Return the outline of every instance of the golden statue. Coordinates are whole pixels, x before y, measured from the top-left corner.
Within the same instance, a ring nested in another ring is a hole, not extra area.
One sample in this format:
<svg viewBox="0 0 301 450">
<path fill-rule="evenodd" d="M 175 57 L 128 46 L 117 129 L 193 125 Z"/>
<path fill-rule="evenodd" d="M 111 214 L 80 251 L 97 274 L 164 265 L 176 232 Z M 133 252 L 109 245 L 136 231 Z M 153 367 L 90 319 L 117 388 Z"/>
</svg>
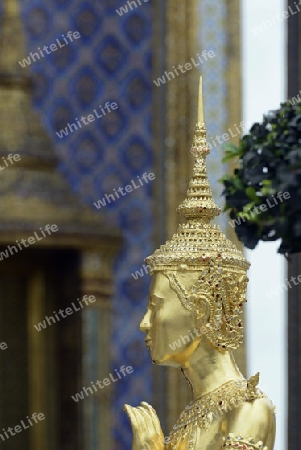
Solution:
<svg viewBox="0 0 301 450">
<path fill-rule="evenodd" d="M 275 413 L 271 401 L 256 387 L 259 381 L 259 373 L 245 381 L 235 362 L 231 350 L 236 348 L 243 342 L 243 304 L 246 300 L 246 291 L 248 279 L 246 275 L 249 265 L 241 252 L 226 238 L 217 225 L 213 225 L 209 222 L 220 213 L 220 208 L 215 205 L 207 177 L 206 158 L 210 151 L 207 144 L 203 108 L 201 79 L 200 86 L 198 121 L 191 151 L 195 159 L 193 172 L 186 198 L 177 211 L 186 218 L 185 222 L 179 225 L 177 233 L 151 256 L 146 259 L 152 278 L 149 295 L 147 312 L 141 322 L 140 329 L 146 333 L 145 342 L 150 351 L 153 363 L 179 368 L 193 389 L 193 401 L 184 409 L 169 436 L 164 438 L 158 418 L 153 408 L 145 402 L 135 408 L 125 404 L 125 409 L 130 419 L 133 431 L 133 450 L 219 450 L 231 448 L 246 450 L 273 450 L 275 435 Z M 180 348 L 175 344 L 181 336 L 188 336 Z"/>
</svg>

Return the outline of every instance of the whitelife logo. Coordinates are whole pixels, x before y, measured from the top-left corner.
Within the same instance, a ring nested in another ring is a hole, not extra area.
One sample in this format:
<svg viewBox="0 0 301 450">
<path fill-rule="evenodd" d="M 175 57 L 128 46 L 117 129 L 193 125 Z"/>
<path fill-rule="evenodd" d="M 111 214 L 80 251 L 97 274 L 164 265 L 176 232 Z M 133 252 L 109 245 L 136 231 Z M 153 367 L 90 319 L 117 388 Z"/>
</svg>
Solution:
<svg viewBox="0 0 301 450">
<path fill-rule="evenodd" d="M 267 206 L 266 204 L 262 204 L 258 206 L 254 206 L 252 210 L 251 210 L 247 213 L 241 213 L 239 217 L 235 219 L 228 222 L 231 226 L 233 228 L 240 225 L 243 222 L 259 215 L 263 212 L 267 211 L 269 209 L 274 207 L 280 203 L 283 203 L 284 200 L 288 200 L 290 198 L 290 194 L 287 192 L 281 193 L 283 192 L 278 192 L 277 194 L 278 202 L 274 195 L 271 196 L 271 198 L 266 200 Z"/>
<path fill-rule="evenodd" d="M 149 266 L 148 266 L 145 264 L 144 264 L 141 269 L 136 271 L 136 272 L 131 274 L 131 275 L 136 281 L 138 278 L 142 278 L 144 275 L 148 275 L 149 273 Z"/>
<path fill-rule="evenodd" d="M 118 104 L 115 102 L 106 102 L 103 109 L 102 105 L 99 105 L 100 111 L 101 109 L 102 114 L 98 114 L 98 113 L 95 108 L 92 113 L 87 116 L 83 116 L 79 119 L 76 117 L 75 119 L 77 123 L 68 123 L 66 128 L 62 129 L 58 132 L 56 132 L 56 135 L 61 139 L 69 135 L 69 132 L 73 133 L 73 132 L 79 130 L 77 129 L 82 128 L 82 124 L 86 126 L 93 122 L 97 119 L 101 118 L 107 114 L 108 113 L 111 113 L 111 110 L 115 110 L 118 109 Z M 108 112 L 106 113 L 104 110 L 104 107 Z"/>
<path fill-rule="evenodd" d="M 137 0 L 135 1 L 127 1 L 127 2 L 124 6 L 119 8 L 120 9 L 115 10 L 119 16 L 124 16 L 122 15 L 126 14 L 135 8 L 135 9 L 144 4 L 140 2 L 142 1 L 141 0 Z M 144 3 L 146 3 L 150 0 L 143 0 Z"/>
<path fill-rule="evenodd" d="M 290 281 L 288 281 L 288 277 L 285 281 L 285 283 L 284 283 L 280 285 L 280 284 L 275 288 L 269 292 L 267 294 L 268 297 L 271 298 L 278 295 L 280 291 L 282 293 L 284 288 L 287 292 L 288 290 L 288 288 L 292 288 L 291 282 L 292 283 L 296 286 L 300 283 L 301 283 L 301 275 L 296 276 L 298 277 L 291 277 Z"/>
<path fill-rule="evenodd" d="M 16 242 L 18 249 L 17 247 L 13 245 L 11 246 L 7 246 L 7 250 L 0 252 L 0 261 L 2 261 L 4 256 L 4 258 L 8 258 L 9 256 L 14 254 L 14 252 L 17 253 L 24 248 L 29 247 L 29 245 L 32 245 L 38 241 L 42 240 L 42 239 L 47 237 L 48 236 L 44 233 L 47 232 L 49 237 L 52 233 L 58 232 L 58 228 L 56 224 L 51 225 L 47 224 L 44 229 L 44 231 L 40 226 L 40 231 L 42 235 L 42 237 L 35 231 L 34 233 L 34 237 L 29 237 L 27 240 L 22 238 L 20 243 L 17 239 Z"/>
<path fill-rule="evenodd" d="M 292 97 L 292 98 L 288 100 L 292 107 L 293 106 L 297 104 L 300 103 L 301 99 L 301 91 L 298 91 L 300 92 L 296 95 L 298 96 Z"/>
<path fill-rule="evenodd" d="M 71 396 L 74 401 L 77 402 L 84 399 L 85 397 L 98 391 L 98 388 L 100 388 L 99 389 L 103 389 L 111 384 L 111 382 L 115 382 L 123 378 L 122 377 L 126 377 L 128 373 L 129 374 L 133 373 L 133 366 L 129 366 L 125 367 L 125 365 L 121 366 L 119 370 L 115 368 L 115 374 L 110 373 L 108 378 L 104 378 L 102 381 L 98 380 L 95 382 L 91 382 L 92 387 L 83 387 L 83 389 L 80 393 L 76 393 L 75 396 Z M 96 387 L 95 384 L 99 387 Z"/>
<path fill-rule="evenodd" d="M 27 421 L 21 420 L 20 425 L 16 425 L 13 427 L 9 427 L 5 430 L 3 427 L 3 434 L 0 434 L 0 438 L 1 438 L 3 442 L 8 439 L 12 436 L 15 436 L 17 432 L 18 433 L 22 432 L 24 430 L 28 429 L 33 426 L 35 424 L 31 421 L 33 420 L 36 425 L 39 421 L 43 421 L 45 418 L 44 414 L 43 413 L 33 413 L 30 419 L 29 416 L 26 417 Z M 7 434 L 10 433 L 10 435 Z M 4 433 L 5 437 L 3 435 Z"/>
<path fill-rule="evenodd" d="M 86 306 L 89 306 L 89 303 L 93 303 L 96 301 L 96 297 L 92 295 L 91 294 L 88 298 L 88 295 L 84 295 L 81 301 L 79 298 L 77 300 L 80 307 L 79 309 L 73 301 L 70 306 L 63 310 L 61 308 L 58 312 L 54 311 L 53 312 L 53 316 L 54 314 L 55 318 L 52 316 L 45 316 L 45 319 L 41 322 L 40 322 L 36 325 L 34 325 L 35 329 L 39 332 L 43 329 L 46 329 L 48 325 L 49 326 L 56 323 L 58 321 L 71 315 L 75 312 L 80 311 Z M 58 315 L 58 313 L 61 317 L 61 319 Z M 82 304 L 84 303 L 85 305 Z"/>
<path fill-rule="evenodd" d="M 21 160 L 21 158 L 19 154 L 10 154 L 6 157 L 2 157 L 4 165 L 4 168 L 1 164 L 0 166 L 0 170 L 4 170 L 5 168 L 9 167 L 15 163 L 13 162 L 17 162 Z"/>
<path fill-rule="evenodd" d="M 116 190 L 114 187 L 113 192 L 114 193 L 109 194 L 105 194 L 105 196 L 101 199 L 96 202 L 93 203 L 94 205 L 97 209 L 101 209 L 102 205 L 104 207 L 109 203 L 113 202 L 120 198 L 121 193 L 122 197 L 127 195 L 127 193 L 129 193 L 133 192 L 133 189 L 137 189 L 141 187 L 144 183 L 148 184 L 149 181 L 154 181 L 155 177 L 154 173 L 144 173 L 141 178 L 138 175 L 136 181 L 140 183 L 138 184 L 135 183 L 135 180 L 131 180 L 131 184 L 127 185 L 124 188 L 120 187 Z"/>
<path fill-rule="evenodd" d="M 298 4 L 294 1 L 295 9 L 292 5 L 287 8 L 289 9 L 270 17 L 268 20 L 264 20 L 259 24 L 255 27 L 251 29 L 254 35 L 255 34 L 256 35 L 271 27 L 284 20 L 289 18 L 294 15 L 300 13 L 301 9 L 300 10 L 301 1 L 301 0 L 300 0 Z"/>
<path fill-rule="evenodd" d="M 179 64 L 177 67 L 173 65 L 173 71 L 165 71 L 164 75 L 163 75 L 155 80 L 153 80 L 154 84 L 158 87 L 162 85 L 166 84 L 166 82 L 176 78 L 176 76 L 179 76 L 193 69 L 193 67 L 197 67 L 202 64 L 209 59 L 213 58 L 216 56 L 213 50 L 208 51 L 204 50 L 200 56 L 197 52 L 197 61 L 192 57 L 189 62 L 187 62 L 184 64 Z"/>
<path fill-rule="evenodd" d="M 62 37 L 65 44 L 63 43 L 58 39 L 56 39 L 56 44 L 54 43 L 49 46 L 44 45 L 43 49 L 42 50 L 39 46 L 36 53 L 30 52 L 30 53 L 28 57 L 19 62 L 19 63 L 23 69 L 24 68 L 32 64 L 32 62 L 35 62 L 46 56 L 45 53 L 48 55 L 56 51 L 60 48 L 63 48 L 75 39 L 76 40 L 80 38 L 81 36 L 79 32 L 77 31 L 75 32 L 69 31 L 66 38 L 63 34 Z"/>
</svg>

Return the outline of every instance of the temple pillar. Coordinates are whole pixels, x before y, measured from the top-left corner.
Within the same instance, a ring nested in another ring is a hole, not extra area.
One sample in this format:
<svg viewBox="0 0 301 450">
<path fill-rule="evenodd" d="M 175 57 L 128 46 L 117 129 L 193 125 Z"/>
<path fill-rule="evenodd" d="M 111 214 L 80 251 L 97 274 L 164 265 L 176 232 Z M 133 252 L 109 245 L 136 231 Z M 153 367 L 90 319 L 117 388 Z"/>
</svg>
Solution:
<svg viewBox="0 0 301 450">
<path fill-rule="evenodd" d="M 301 317 L 301 307 L 300 303 L 301 295 L 301 288 L 299 284 L 297 286 L 292 283 L 292 287 L 288 291 L 288 434 L 288 450 L 299 450 L 301 446 L 301 432 L 300 421 L 301 413 L 300 409 L 301 401 L 301 363 L 300 359 L 301 349 L 301 333 L 300 329 Z M 288 26 L 287 76 L 288 78 L 288 88 L 287 93 L 289 99 L 299 94 L 301 87 L 301 18 L 300 14 L 294 14 L 287 20 Z M 288 265 L 288 280 L 293 276 L 296 277 L 301 274 L 301 259 L 300 254 L 294 254 L 289 256 Z M 293 0 L 288 0 L 287 6 L 294 9 L 295 5 Z"/>
<path fill-rule="evenodd" d="M 111 340 L 111 319 L 112 309 L 110 300 L 112 295 L 112 264 L 114 253 L 109 251 L 101 252 L 87 251 L 82 254 L 81 265 L 81 289 L 83 294 L 96 297 L 96 301 L 91 303 L 89 307 L 85 309 L 83 317 L 83 386 L 89 386 L 98 380 L 102 381 L 104 378 L 108 378 L 111 371 L 111 356 L 110 352 Z M 96 448 L 102 448 L 109 449 L 113 448 L 112 434 L 108 430 L 112 430 L 113 424 L 111 415 L 112 395 L 112 384 L 102 390 L 98 390 L 93 396 L 86 397 L 84 405 L 84 448 L 88 450 Z"/>
</svg>

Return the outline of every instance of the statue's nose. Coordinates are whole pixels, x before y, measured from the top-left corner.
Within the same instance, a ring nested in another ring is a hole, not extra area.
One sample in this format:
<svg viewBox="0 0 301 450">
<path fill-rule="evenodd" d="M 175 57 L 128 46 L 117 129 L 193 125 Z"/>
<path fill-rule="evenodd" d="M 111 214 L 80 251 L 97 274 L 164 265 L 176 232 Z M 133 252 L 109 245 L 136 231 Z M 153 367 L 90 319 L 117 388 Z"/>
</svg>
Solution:
<svg viewBox="0 0 301 450">
<path fill-rule="evenodd" d="M 148 332 L 150 328 L 150 317 L 151 313 L 148 309 L 142 320 L 140 323 L 140 330 L 143 332 Z"/>
</svg>

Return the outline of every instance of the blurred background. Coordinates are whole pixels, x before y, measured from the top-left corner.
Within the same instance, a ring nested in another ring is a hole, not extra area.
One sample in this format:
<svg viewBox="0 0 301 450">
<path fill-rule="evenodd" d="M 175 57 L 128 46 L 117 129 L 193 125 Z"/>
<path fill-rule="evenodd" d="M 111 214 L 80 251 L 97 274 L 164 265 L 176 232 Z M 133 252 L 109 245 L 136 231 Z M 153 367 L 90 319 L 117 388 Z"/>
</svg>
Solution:
<svg viewBox="0 0 301 450">
<path fill-rule="evenodd" d="M 131 448 L 131 429 L 122 407 L 125 402 L 134 406 L 144 400 L 152 404 L 158 412 L 165 435 L 169 432 L 182 408 L 190 399 L 189 388 L 178 372 L 152 365 L 138 325 L 145 310 L 150 279 L 143 259 L 175 232 L 178 221 L 175 209 L 184 197 L 191 167 L 189 150 L 195 125 L 199 74 L 203 74 L 205 113 L 209 142 L 212 146 L 208 167 L 214 198 L 223 207 L 221 177 L 232 169 L 223 163 L 222 134 L 229 133 L 233 143 L 266 113 L 287 99 L 298 95 L 300 87 L 300 16 L 296 2 L 281 0 L 190 0 L 186 2 L 176 0 L 1 0 L 0 21 L 0 154 L 3 168 L 0 174 L 0 252 L 51 224 L 57 224 L 58 232 L 2 259 L 0 266 L 0 338 L 8 347 L 0 352 L 0 429 L 12 428 L 34 412 L 45 414 L 46 420 L 0 443 L 5 450 L 126 450 Z M 276 450 L 300 450 L 300 348 L 298 298 L 288 301 L 288 293 L 280 289 L 272 297 L 267 295 L 287 278 L 286 260 L 278 254 L 276 244 L 262 244 L 246 254 L 251 263 L 248 305 L 246 309 L 246 341 L 236 356 L 245 377 L 261 372 L 261 386 L 277 407 L 277 433 Z M 38 332 L 34 326 L 61 308 L 65 309 L 85 295 L 94 295 L 97 301 Z M 75 401 L 72 397 L 94 383 L 120 371 L 121 366 L 132 366 L 134 372 Z M 235 237 L 226 214 L 222 214 L 218 223 L 231 239 Z M 98 117 L 106 102 L 118 104 L 118 108 Z M 118 197 L 118 189 L 134 183 L 140 187 Z M 20 161 L 3 166 L 9 154 L 20 154 Z M 139 183 L 145 173 L 155 175 L 154 181 Z M 95 120 L 85 124 L 80 118 L 92 114 Z M 81 36 L 70 41 L 68 31 L 78 32 Z M 188 63 L 191 67 L 183 73 L 177 67 Z M 283 11 L 290 11 L 287 18 L 283 19 Z M 56 44 L 56 50 L 49 51 L 51 44 Z"/>
</svg>

